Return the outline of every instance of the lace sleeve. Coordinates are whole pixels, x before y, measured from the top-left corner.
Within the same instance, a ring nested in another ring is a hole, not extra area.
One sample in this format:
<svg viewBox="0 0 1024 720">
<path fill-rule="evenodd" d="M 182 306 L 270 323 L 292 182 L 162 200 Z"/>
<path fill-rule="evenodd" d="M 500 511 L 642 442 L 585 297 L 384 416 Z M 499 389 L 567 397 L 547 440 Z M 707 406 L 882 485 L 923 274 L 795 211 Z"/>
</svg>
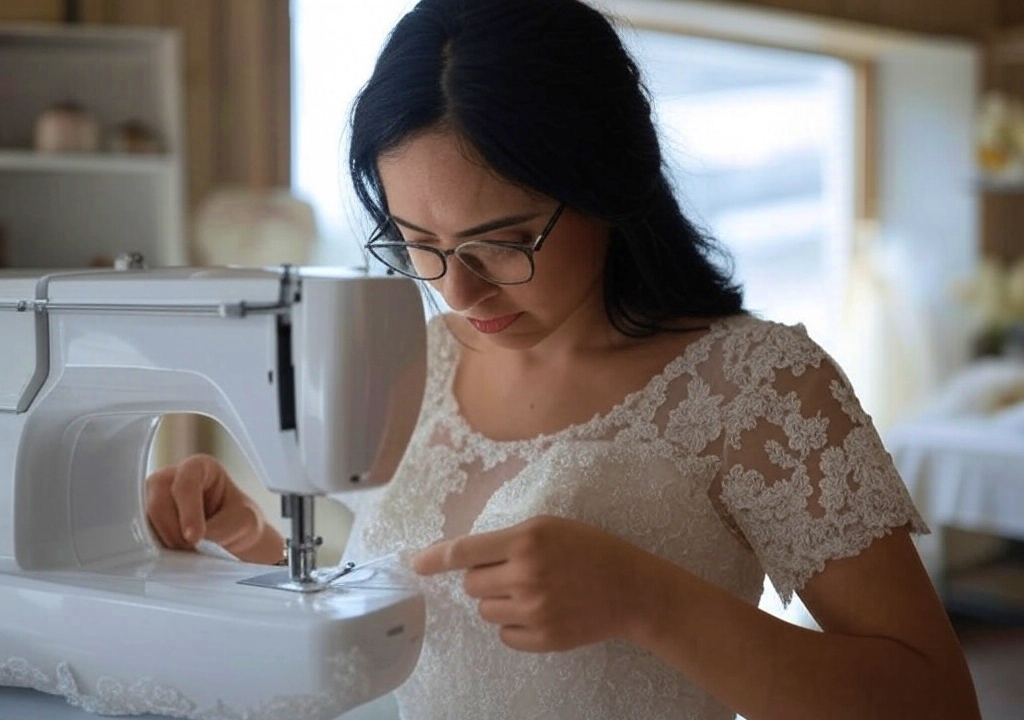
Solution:
<svg viewBox="0 0 1024 720">
<path fill-rule="evenodd" d="M 829 560 L 857 555 L 875 539 L 908 524 L 913 532 L 928 532 L 869 416 L 863 411 L 846 377 L 820 347 L 809 338 L 803 328 L 764 323 L 758 336 L 747 336 L 726 349 L 723 374 L 736 393 L 725 411 L 720 499 L 726 513 L 757 556 L 785 604 Z"/>
</svg>

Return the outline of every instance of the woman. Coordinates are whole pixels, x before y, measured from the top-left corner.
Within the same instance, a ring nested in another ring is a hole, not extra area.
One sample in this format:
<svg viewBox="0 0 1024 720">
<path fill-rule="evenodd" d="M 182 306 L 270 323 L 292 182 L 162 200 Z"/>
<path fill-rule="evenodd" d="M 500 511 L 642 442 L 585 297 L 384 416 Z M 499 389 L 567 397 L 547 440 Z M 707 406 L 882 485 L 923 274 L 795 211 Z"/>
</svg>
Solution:
<svg viewBox="0 0 1024 720">
<path fill-rule="evenodd" d="M 749 720 L 813 718 L 978 718 L 977 704 L 961 650 L 909 537 L 926 529 L 843 374 L 805 332 L 744 314 L 740 291 L 717 264 L 717 247 L 683 216 L 666 177 L 648 100 L 637 69 L 606 18 L 578 0 L 421 0 L 391 34 L 353 112 L 350 169 L 359 196 L 379 227 L 366 248 L 379 260 L 435 289 L 451 311 L 430 321 L 427 399 L 408 451 L 375 511 L 353 531 L 353 554 L 419 549 L 412 567 L 425 577 L 429 622 L 419 666 L 397 694 L 405 718 L 731 718 L 737 711 Z M 185 548 L 206 534 L 247 559 L 276 561 L 282 544 L 213 460 L 197 457 L 157 475 L 150 484 L 149 517 L 165 545 Z M 766 572 L 785 600 L 798 592 L 824 633 L 790 626 L 756 608 Z M 202 508 L 203 495 L 230 498 Z"/>
</svg>

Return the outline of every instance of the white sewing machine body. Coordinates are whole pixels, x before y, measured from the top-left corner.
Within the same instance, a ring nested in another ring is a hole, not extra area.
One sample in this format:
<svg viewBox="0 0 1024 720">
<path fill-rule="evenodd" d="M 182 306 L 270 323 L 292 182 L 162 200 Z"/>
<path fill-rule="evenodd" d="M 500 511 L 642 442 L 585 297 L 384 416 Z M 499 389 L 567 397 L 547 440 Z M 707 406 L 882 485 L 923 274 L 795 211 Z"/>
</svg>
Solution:
<svg viewBox="0 0 1024 720">
<path fill-rule="evenodd" d="M 347 490 L 380 460 L 395 388 L 426 347 L 422 300 L 413 282 L 350 271 L 316 274 L 308 270 L 183 269 L 0 274 L 0 560 L 0 685 L 22 685 L 60 694 L 94 712 L 166 713 L 189 717 L 330 718 L 393 689 L 409 675 L 418 659 L 425 617 L 422 595 L 373 573 L 345 586 L 298 593 L 238 583 L 269 568 L 196 554 L 159 550 L 146 524 L 142 481 L 159 418 L 167 413 L 194 412 L 214 417 L 229 431 L 267 489 L 298 498 Z"/>
</svg>

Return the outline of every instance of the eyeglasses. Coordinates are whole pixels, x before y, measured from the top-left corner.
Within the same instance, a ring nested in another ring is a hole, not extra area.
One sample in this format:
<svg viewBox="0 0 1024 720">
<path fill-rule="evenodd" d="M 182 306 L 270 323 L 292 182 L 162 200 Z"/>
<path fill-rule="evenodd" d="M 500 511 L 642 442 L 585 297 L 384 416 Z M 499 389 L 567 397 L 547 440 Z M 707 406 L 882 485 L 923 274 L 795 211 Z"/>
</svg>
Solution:
<svg viewBox="0 0 1024 720">
<path fill-rule="evenodd" d="M 534 254 L 539 251 L 565 208 L 564 201 L 557 208 L 539 235 L 529 244 L 486 240 L 468 241 L 448 250 L 443 250 L 418 243 L 389 239 L 398 235 L 394 222 L 389 218 L 375 230 L 365 247 L 375 258 L 394 271 L 414 279 L 429 281 L 443 277 L 448 269 L 448 257 L 455 256 L 473 273 L 487 282 L 502 285 L 514 285 L 529 282 L 535 273 Z"/>
</svg>

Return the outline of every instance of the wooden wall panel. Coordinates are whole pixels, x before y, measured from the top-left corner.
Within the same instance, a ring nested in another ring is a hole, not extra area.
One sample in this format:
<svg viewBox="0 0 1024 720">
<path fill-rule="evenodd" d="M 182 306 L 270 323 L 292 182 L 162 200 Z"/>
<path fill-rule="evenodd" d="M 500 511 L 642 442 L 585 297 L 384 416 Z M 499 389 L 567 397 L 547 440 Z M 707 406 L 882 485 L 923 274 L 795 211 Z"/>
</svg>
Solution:
<svg viewBox="0 0 1024 720">
<path fill-rule="evenodd" d="M 808 13 L 816 14 L 822 12 L 824 0 L 740 0 L 745 4 L 749 4 L 795 12 Z"/>
<path fill-rule="evenodd" d="M 64 0 L 0 0 L 0 22 L 57 22 L 63 20 L 65 11 L 65 5 Z"/>
<path fill-rule="evenodd" d="M 131 0 L 127 2 L 119 2 L 115 4 L 113 14 L 115 23 L 123 25 L 156 26 L 168 25 L 166 21 L 170 11 L 170 6 L 162 0 Z"/>
<path fill-rule="evenodd" d="M 918 32 L 975 38 L 985 37 L 991 30 L 996 17 L 996 3 L 1007 0 L 735 0 L 736 3 L 825 16 Z M 1021 0 L 1008 0 L 1019 4 Z"/>
<path fill-rule="evenodd" d="M 981 251 L 983 255 L 1008 261 L 1024 257 L 1024 187 L 1017 186 L 998 191 L 984 192 L 981 197 L 980 217 L 981 225 Z M 998 42 L 994 41 L 990 44 L 983 70 L 983 88 L 996 89 L 1013 97 L 1024 98 L 1024 30 L 1011 30 L 1000 35 Z"/>
<path fill-rule="evenodd" d="M 882 0 L 837 0 L 834 4 L 834 10 L 839 16 L 859 22 L 872 22 L 881 17 L 882 9 Z"/>
<path fill-rule="evenodd" d="M 212 128 L 216 127 L 217 107 L 216 97 L 217 87 L 213 60 L 217 34 L 213 3 L 208 0 L 178 0 L 173 5 L 169 24 L 180 29 L 182 33 L 182 48 L 187 150 L 186 168 L 187 188 L 190 206 L 194 208 L 216 183 L 218 160 L 217 146 Z"/>
<path fill-rule="evenodd" d="M 224 36 L 222 40 L 220 61 L 224 87 L 231 89 L 230 101 L 223 107 L 218 130 L 222 144 L 229 152 L 224 159 L 226 172 L 232 177 L 243 177 L 250 186 L 265 187 L 272 185 L 276 155 L 273 151 L 271 123 L 278 119 L 274 110 L 274 68 L 266 61 L 272 30 L 267 14 L 271 3 L 263 2 L 262 12 L 252 12 L 253 0 L 224 0 Z"/>
<path fill-rule="evenodd" d="M 76 0 L 80 22 L 95 24 L 111 24 L 149 26 L 172 26 L 176 9 L 181 3 L 164 0 Z"/>
<path fill-rule="evenodd" d="M 284 98 L 270 97 L 268 123 L 271 134 L 269 138 L 271 149 L 269 175 L 272 180 L 279 182 L 283 177 L 290 185 L 292 148 L 291 90 L 292 84 L 292 35 L 290 3 L 285 2 L 271 2 L 265 17 L 270 26 L 267 41 L 267 62 L 270 73 L 267 78 L 268 84 L 284 93 Z"/>
<path fill-rule="evenodd" d="M 997 11 L 996 15 L 998 24 L 1003 27 L 1011 27 L 1024 25 L 1024 2 L 1021 0 L 997 0 Z"/>
<path fill-rule="evenodd" d="M 108 0 L 78 0 L 78 9 L 79 21 L 92 24 L 111 24 L 115 22 L 115 7 L 113 3 Z"/>
<path fill-rule="evenodd" d="M 990 192 L 985 194 L 980 205 L 981 238 L 980 251 L 983 256 L 1006 261 L 1013 261 L 1024 255 L 1024 238 L 1021 231 L 1024 226 L 1024 195 L 1019 192 Z"/>
</svg>

